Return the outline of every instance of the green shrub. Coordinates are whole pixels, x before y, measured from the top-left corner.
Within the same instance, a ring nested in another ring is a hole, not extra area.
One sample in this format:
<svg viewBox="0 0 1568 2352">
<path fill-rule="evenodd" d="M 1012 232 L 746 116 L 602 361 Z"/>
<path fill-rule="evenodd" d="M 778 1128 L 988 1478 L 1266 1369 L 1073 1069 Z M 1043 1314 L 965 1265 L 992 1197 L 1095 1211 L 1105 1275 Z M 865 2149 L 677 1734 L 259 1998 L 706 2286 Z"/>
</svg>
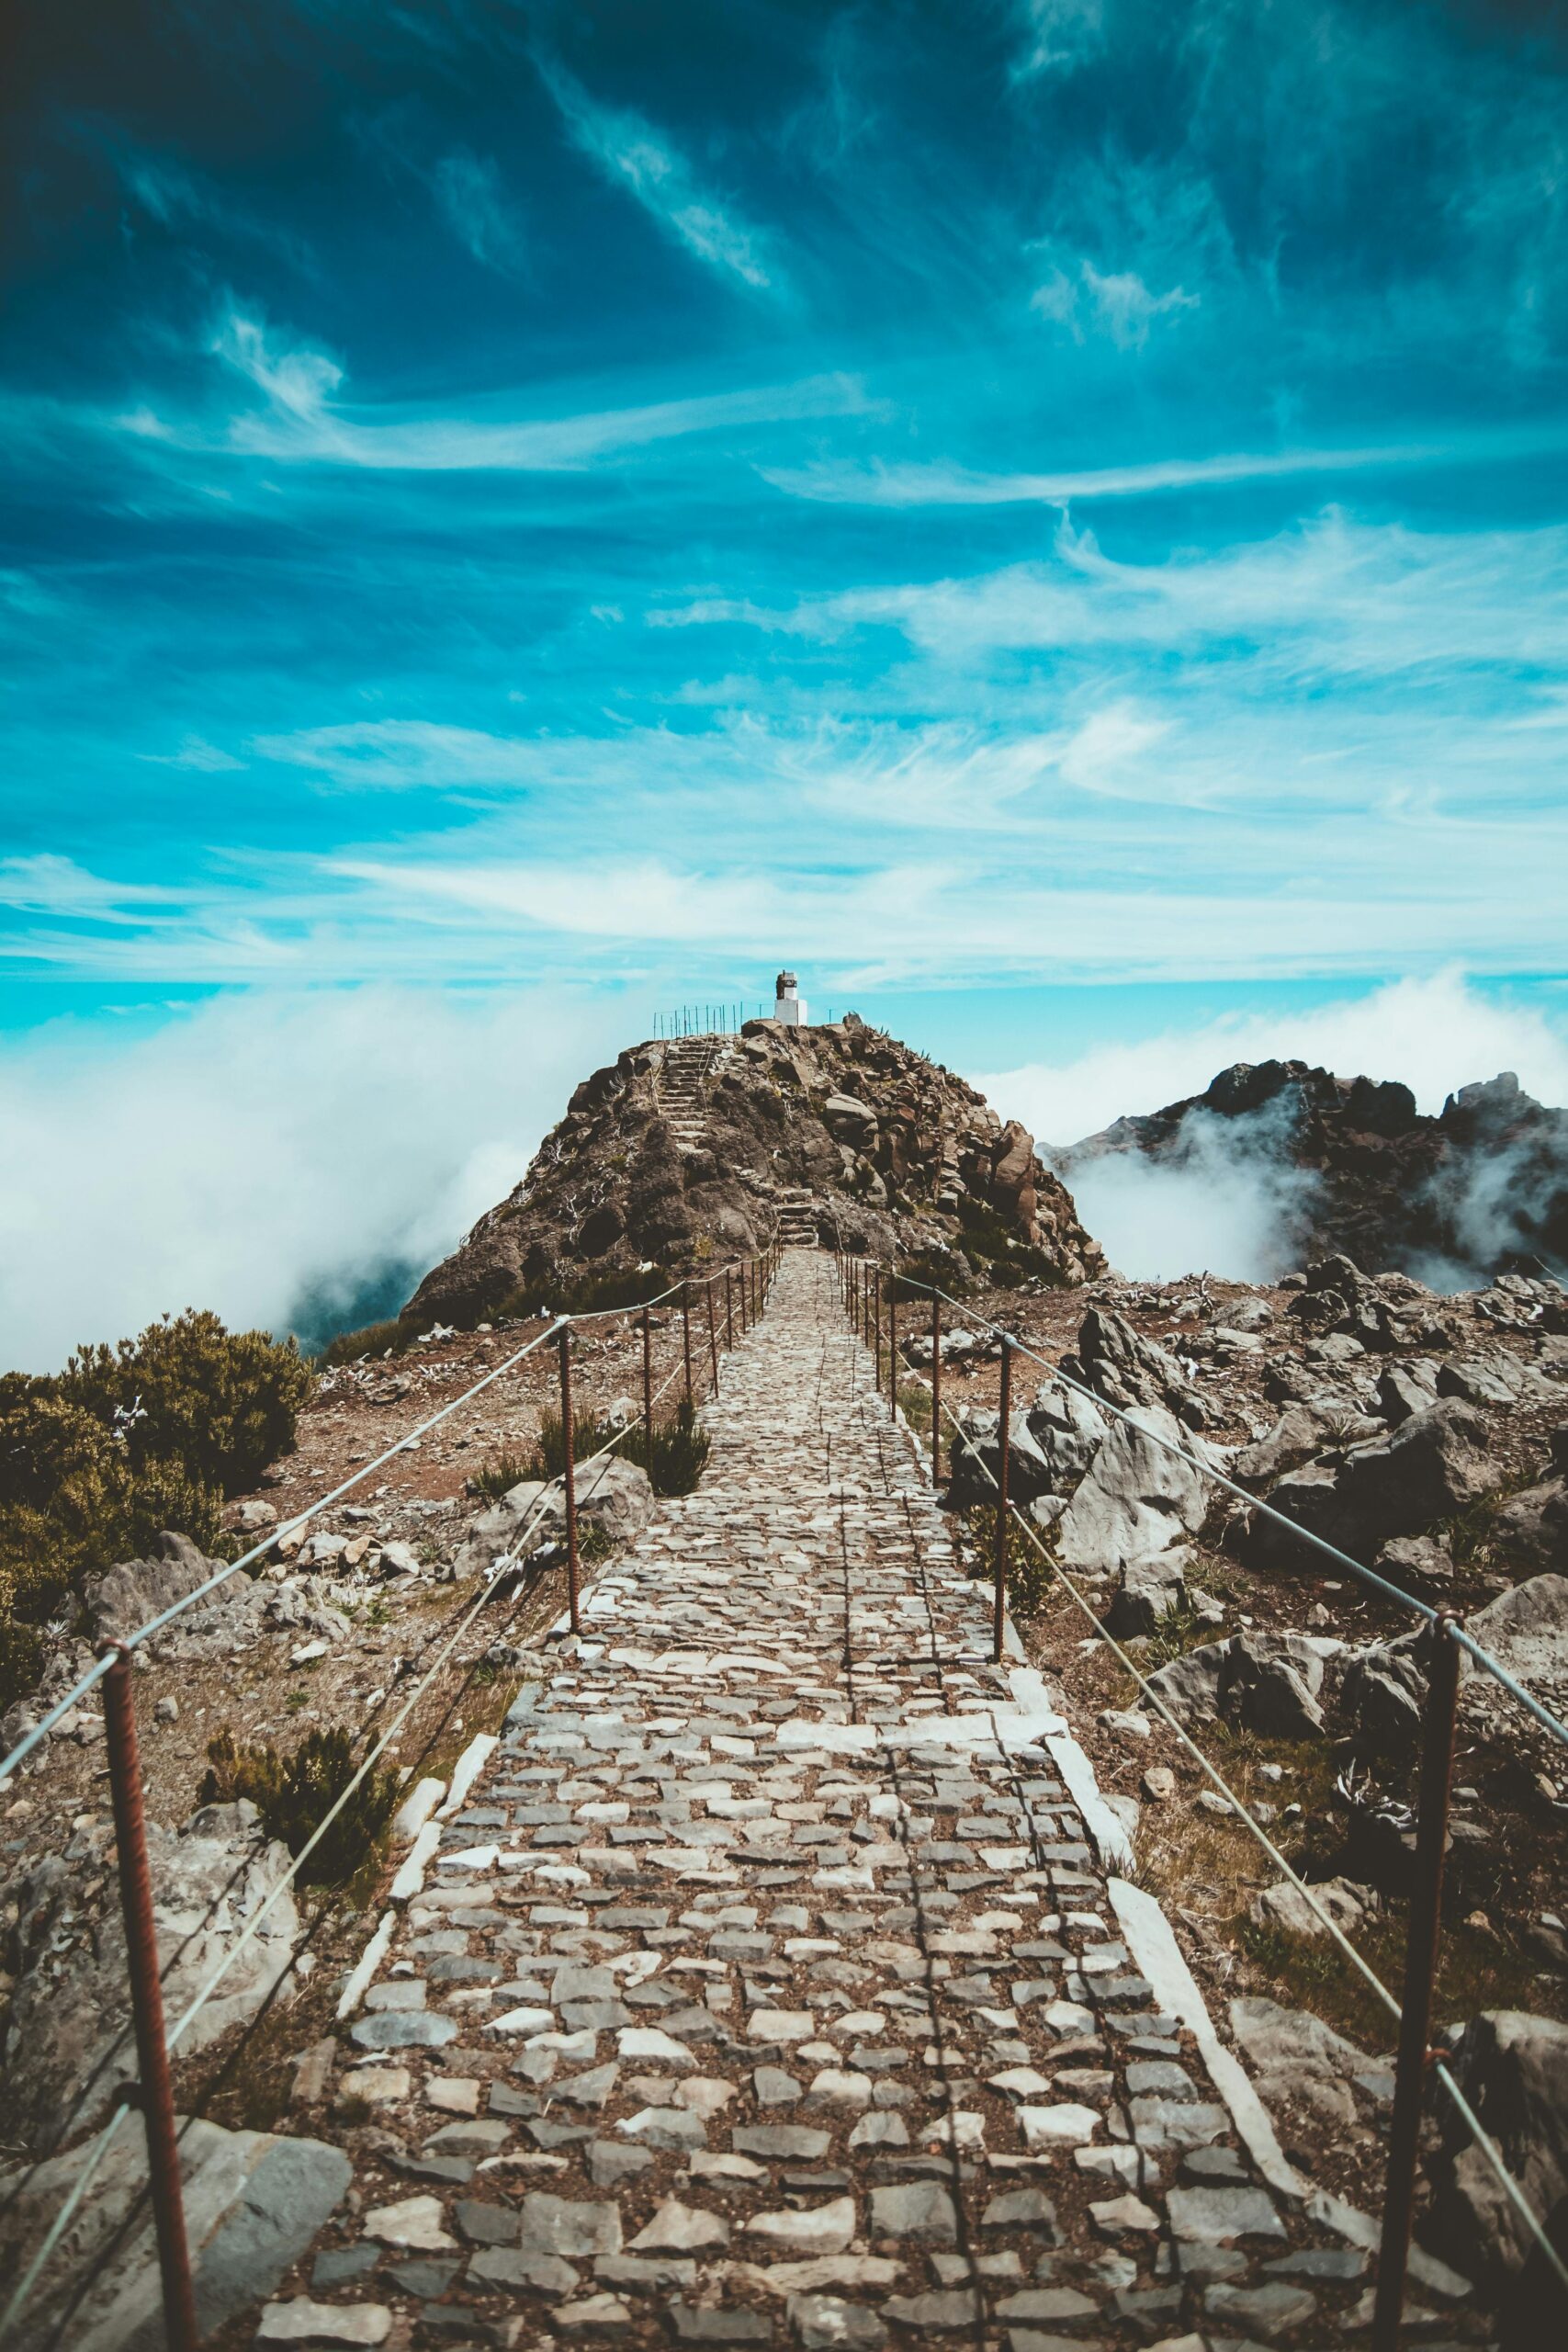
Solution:
<svg viewBox="0 0 1568 2352">
<path fill-rule="evenodd" d="M 468 1482 L 476 1494 L 492 1500 L 498 1499 L 514 1487 L 537 1475 L 530 1466 L 531 1457 L 504 1450 L 485 1464 Z"/>
<path fill-rule="evenodd" d="M 42 1657 L 40 1627 L 77 1618 L 85 1578 L 145 1552 L 164 1529 L 182 1533 L 209 1554 L 220 1547 L 223 1497 L 252 1484 L 265 1464 L 292 1445 L 297 1412 L 310 1392 L 310 1375 L 291 1341 L 280 1347 L 258 1331 L 231 1336 L 215 1315 L 192 1313 L 152 1326 L 134 1340 L 80 1350 L 59 1378 L 0 1377 L 0 1707 L 31 1688 Z"/>
<path fill-rule="evenodd" d="M 707 1463 L 711 1447 L 709 1435 L 697 1420 L 694 1408 L 682 1399 L 671 1419 L 655 1424 L 650 1443 L 648 1430 L 641 1422 L 626 1433 L 618 1451 L 647 1472 L 655 1493 L 660 1496 L 681 1496 L 694 1491 Z"/>
<path fill-rule="evenodd" d="M 230 1496 L 250 1487 L 266 1464 L 292 1446 L 297 1415 L 310 1393 L 311 1376 L 293 1340 L 275 1342 L 264 1332 L 230 1333 L 216 1314 L 188 1310 L 149 1326 L 136 1340 L 81 1349 L 70 1359 L 58 1392 L 111 1429 L 117 1422 L 133 1464 L 154 1458 L 175 1461 L 195 1479 Z"/>
<path fill-rule="evenodd" d="M 671 1285 L 671 1275 L 655 1265 L 648 1268 L 612 1268 L 584 1273 L 575 1279 L 542 1278 L 529 1281 L 509 1291 L 499 1302 L 495 1313 L 516 1318 L 565 1313 L 579 1316 L 637 1306 L 660 1295 Z"/>
<path fill-rule="evenodd" d="M 1005 1571 L 1008 1606 L 1016 1619 L 1026 1619 L 1037 1613 L 1049 1596 L 1052 1587 L 1052 1569 L 1046 1558 L 1010 1511 L 1008 1519 Z M 994 1577 L 996 1534 L 996 1506 L 987 1505 L 973 1507 L 965 1516 L 976 1554 L 972 1569 L 977 1579 Z"/>
<path fill-rule="evenodd" d="M 264 1828 L 298 1857 L 326 1814 L 353 1780 L 355 1770 L 349 1733 L 340 1728 L 310 1731 L 290 1755 L 280 1757 L 272 1747 L 239 1746 L 227 1729 L 208 1745 L 209 1765 L 197 1795 L 201 1804 L 248 1798 L 257 1805 Z M 299 1871 L 300 1883 L 338 1887 L 347 1883 L 368 1860 L 384 1835 L 398 1800 L 399 1785 L 396 1770 L 373 1767 Z"/>
</svg>

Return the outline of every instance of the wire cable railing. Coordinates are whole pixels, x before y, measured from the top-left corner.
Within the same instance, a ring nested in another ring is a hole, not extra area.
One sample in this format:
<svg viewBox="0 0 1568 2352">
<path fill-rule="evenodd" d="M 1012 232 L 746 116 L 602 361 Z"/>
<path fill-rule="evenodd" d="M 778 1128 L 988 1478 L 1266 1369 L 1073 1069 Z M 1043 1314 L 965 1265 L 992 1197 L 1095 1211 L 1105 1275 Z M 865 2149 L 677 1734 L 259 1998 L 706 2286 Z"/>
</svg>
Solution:
<svg viewBox="0 0 1568 2352">
<path fill-rule="evenodd" d="M 1430 2046 L 1458 1687 L 1458 1657 L 1461 1646 L 1522 1702 L 1549 1732 L 1568 1740 L 1568 1728 L 1517 1685 L 1506 1669 L 1446 1612 L 1432 1609 L 1250 1494 L 1190 1449 L 1176 1445 L 986 1317 L 977 1317 L 941 1288 L 899 1273 L 897 1283 L 932 1300 L 932 1484 L 939 1483 L 941 1422 L 944 1417 L 996 1497 L 995 1562 L 996 1657 L 1002 1657 L 1008 1529 L 1016 1526 L 1241 1824 L 1307 1904 L 1333 1944 L 1357 1972 L 1399 2029 L 1395 2094 L 1371 2342 L 1373 2352 L 1395 2352 L 1402 2326 L 1425 2076 L 1430 2072 L 1443 2088 L 1540 2256 L 1568 2293 L 1568 2265 L 1457 2082 L 1442 2052 Z M 1396 1997 L 1186 1728 L 1007 1492 L 1011 1356 L 1016 1351 L 1101 1410 L 1126 1423 L 1374 1588 L 1413 1610 L 1427 1626 L 1433 1647 L 1431 1690 L 1427 1712 L 1404 2001 Z M 941 1302 L 1001 1340 L 1001 1406 L 998 1433 L 998 1476 L 968 1442 L 969 1432 L 941 1397 Z M 846 1311 L 874 1354 L 879 1390 L 884 1343 L 881 1265 L 838 1253 Z M 886 1338 L 889 1405 L 897 1408 L 899 1354 L 896 1294 L 890 1279 Z"/>
<path fill-rule="evenodd" d="M 705 1294 L 713 1389 L 718 1386 L 718 1327 L 713 1303 L 719 1283 L 725 1289 L 725 1346 L 733 1347 L 738 1302 L 742 1336 L 764 1307 L 781 1254 L 777 1243 L 755 1256 L 679 1282 L 637 1305 L 555 1316 L 526 1344 L 355 1474 L 185 1598 L 105 1649 L 90 1672 L 0 1764 L 0 1784 L 87 1690 L 111 1676 L 118 1679 L 109 1758 L 141 2083 L 118 2086 L 115 2102 L 43 2237 L 0 2312 L 0 2346 L 6 2344 L 134 2106 L 142 2110 L 148 2133 L 149 2176 L 164 2290 L 164 2323 L 171 2352 L 197 2352 L 197 2339 L 167 2060 L 389 1747 L 495 1592 L 502 1565 L 516 1565 L 521 1549 L 554 1506 L 549 1482 L 469 1606 L 438 1645 L 434 1657 L 279 1877 L 171 2025 L 165 2025 L 147 1865 L 141 1782 L 130 1690 L 131 1657 L 139 1645 L 322 1510 L 552 1339 L 560 1348 L 561 1414 L 570 1631 L 581 1634 L 576 1510 L 602 1481 L 609 1457 L 639 1428 L 647 1429 L 650 1473 L 654 1451 L 654 1408 L 683 1378 L 688 1404 L 695 1404 L 689 1311 L 691 1293 Z M 643 1405 L 580 1463 L 575 1460 L 570 1339 L 574 1326 L 617 1317 L 640 1320 L 643 1342 Z M 652 1385 L 650 1310 L 677 1295 L 685 1295 L 682 1356 L 657 1388 Z"/>
</svg>

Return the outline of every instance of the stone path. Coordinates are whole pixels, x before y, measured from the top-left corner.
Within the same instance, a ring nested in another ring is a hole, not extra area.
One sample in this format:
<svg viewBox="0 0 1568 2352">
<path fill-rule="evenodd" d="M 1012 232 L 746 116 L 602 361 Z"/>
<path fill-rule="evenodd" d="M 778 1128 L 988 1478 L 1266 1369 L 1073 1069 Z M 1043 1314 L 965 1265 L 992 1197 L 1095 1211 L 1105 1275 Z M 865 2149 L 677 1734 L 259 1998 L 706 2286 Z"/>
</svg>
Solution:
<svg viewBox="0 0 1568 2352">
<path fill-rule="evenodd" d="M 451 1820 L 346 2037 L 334 2086 L 340 2111 L 386 2127 L 357 2176 L 358 2209 L 323 2236 L 308 2283 L 341 2341 L 435 2343 L 873 2346 L 955 2335 L 1020 2352 L 1109 2345 L 1342 2344 L 1361 2317 L 1363 2259 L 1263 2185 L 1185 2031 L 1129 1961 L 1103 1873 L 1047 1736 L 1064 1731 L 1035 1674 L 989 1664 L 989 1592 L 958 1575 L 950 1532 L 839 1310 L 830 1259 L 788 1252 L 763 1320 L 726 1363 L 701 1492 L 670 1503 L 589 1597 L 590 1638 L 553 1646 L 545 1680 L 525 1688 L 484 1775 Z M 305 2307 L 269 2306 L 263 2340 L 305 2340 Z"/>
</svg>

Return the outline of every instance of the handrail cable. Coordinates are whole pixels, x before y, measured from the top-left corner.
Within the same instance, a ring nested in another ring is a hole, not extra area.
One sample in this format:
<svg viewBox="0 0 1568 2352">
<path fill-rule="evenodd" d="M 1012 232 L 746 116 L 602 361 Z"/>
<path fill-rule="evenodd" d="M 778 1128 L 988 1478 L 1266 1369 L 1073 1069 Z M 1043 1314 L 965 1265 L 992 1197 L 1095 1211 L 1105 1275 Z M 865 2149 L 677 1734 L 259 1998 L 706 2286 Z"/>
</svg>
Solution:
<svg viewBox="0 0 1568 2352">
<path fill-rule="evenodd" d="M 1184 1728 L 1044 1544 L 1039 1532 L 1009 1499 L 1008 1511 L 1130 1676 L 1266 1852 L 1305 1899 L 1334 1942 L 1350 1961 L 1397 2023 L 1404 2014 L 1398 2001 L 1268 1836 L 1224 1777 Z M 1568 2289 L 1568 2267 L 1504 2163 L 1501 2154 L 1475 2116 L 1446 2065 L 1439 2063 L 1434 2070 L 1452 2098 L 1507 2196 L 1564 2287 Z M 944 1402 L 942 1413 L 961 1438 L 968 1434 Z M 1000 1488 L 987 1464 L 975 1456 L 976 1464 L 996 1492 Z"/>
</svg>

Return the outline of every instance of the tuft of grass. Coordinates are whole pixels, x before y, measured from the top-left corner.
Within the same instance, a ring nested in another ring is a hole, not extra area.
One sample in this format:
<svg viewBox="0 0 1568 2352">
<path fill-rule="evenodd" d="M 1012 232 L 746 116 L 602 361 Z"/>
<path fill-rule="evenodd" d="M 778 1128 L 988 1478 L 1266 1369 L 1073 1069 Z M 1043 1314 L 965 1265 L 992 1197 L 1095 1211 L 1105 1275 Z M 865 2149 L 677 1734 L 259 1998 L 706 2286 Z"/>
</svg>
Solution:
<svg viewBox="0 0 1568 2352">
<path fill-rule="evenodd" d="M 907 1378 L 899 1381 L 897 1387 L 897 1402 L 910 1426 L 923 1436 L 929 1436 L 931 1425 L 932 1401 L 931 1390 L 919 1380 Z"/>
<path fill-rule="evenodd" d="M 672 1419 L 655 1425 L 650 1433 L 641 1423 L 626 1433 L 618 1451 L 647 1471 L 656 1495 L 681 1496 L 694 1491 L 707 1463 L 712 1445 L 708 1433 L 697 1420 L 694 1408 L 682 1399 Z"/>
<path fill-rule="evenodd" d="M 266 1834 L 282 1841 L 296 1858 L 353 1780 L 355 1769 L 349 1733 L 337 1728 L 310 1731 L 292 1753 L 282 1757 L 271 1747 L 240 1746 L 227 1728 L 208 1745 L 209 1768 L 197 1792 L 200 1804 L 248 1799 L 256 1804 Z M 373 1767 L 299 1871 L 299 1883 L 339 1887 L 354 1878 L 379 1845 L 397 1803 L 399 1785 L 396 1770 Z"/>
<path fill-rule="evenodd" d="M 1005 1571 L 1008 1605 L 1016 1619 L 1028 1619 L 1039 1613 L 1053 1591 L 1053 1577 L 1049 1562 L 1010 1513 L 1007 1524 Z M 997 1513 L 995 1506 L 981 1505 L 972 1508 L 964 1516 L 976 1554 L 972 1571 L 976 1577 L 988 1579 L 994 1576 Z"/>
<path fill-rule="evenodd" d="M 469 1483 L 476 1494 L 492 1500 L 498 1499 L 514 1487 L 537 1475 L 529 1465 L 533 1457 L 505 1449 L 489 1460 L 472 1476 Z"/>
<path fill-rule="evenodd" d="M 393 1317 L 332 1338 L 316 1360 L 321 1365 L 328 1368 L 392 1352 L 402 1354 L 414 1333 L 415 1326 Z"/>
</svg>

